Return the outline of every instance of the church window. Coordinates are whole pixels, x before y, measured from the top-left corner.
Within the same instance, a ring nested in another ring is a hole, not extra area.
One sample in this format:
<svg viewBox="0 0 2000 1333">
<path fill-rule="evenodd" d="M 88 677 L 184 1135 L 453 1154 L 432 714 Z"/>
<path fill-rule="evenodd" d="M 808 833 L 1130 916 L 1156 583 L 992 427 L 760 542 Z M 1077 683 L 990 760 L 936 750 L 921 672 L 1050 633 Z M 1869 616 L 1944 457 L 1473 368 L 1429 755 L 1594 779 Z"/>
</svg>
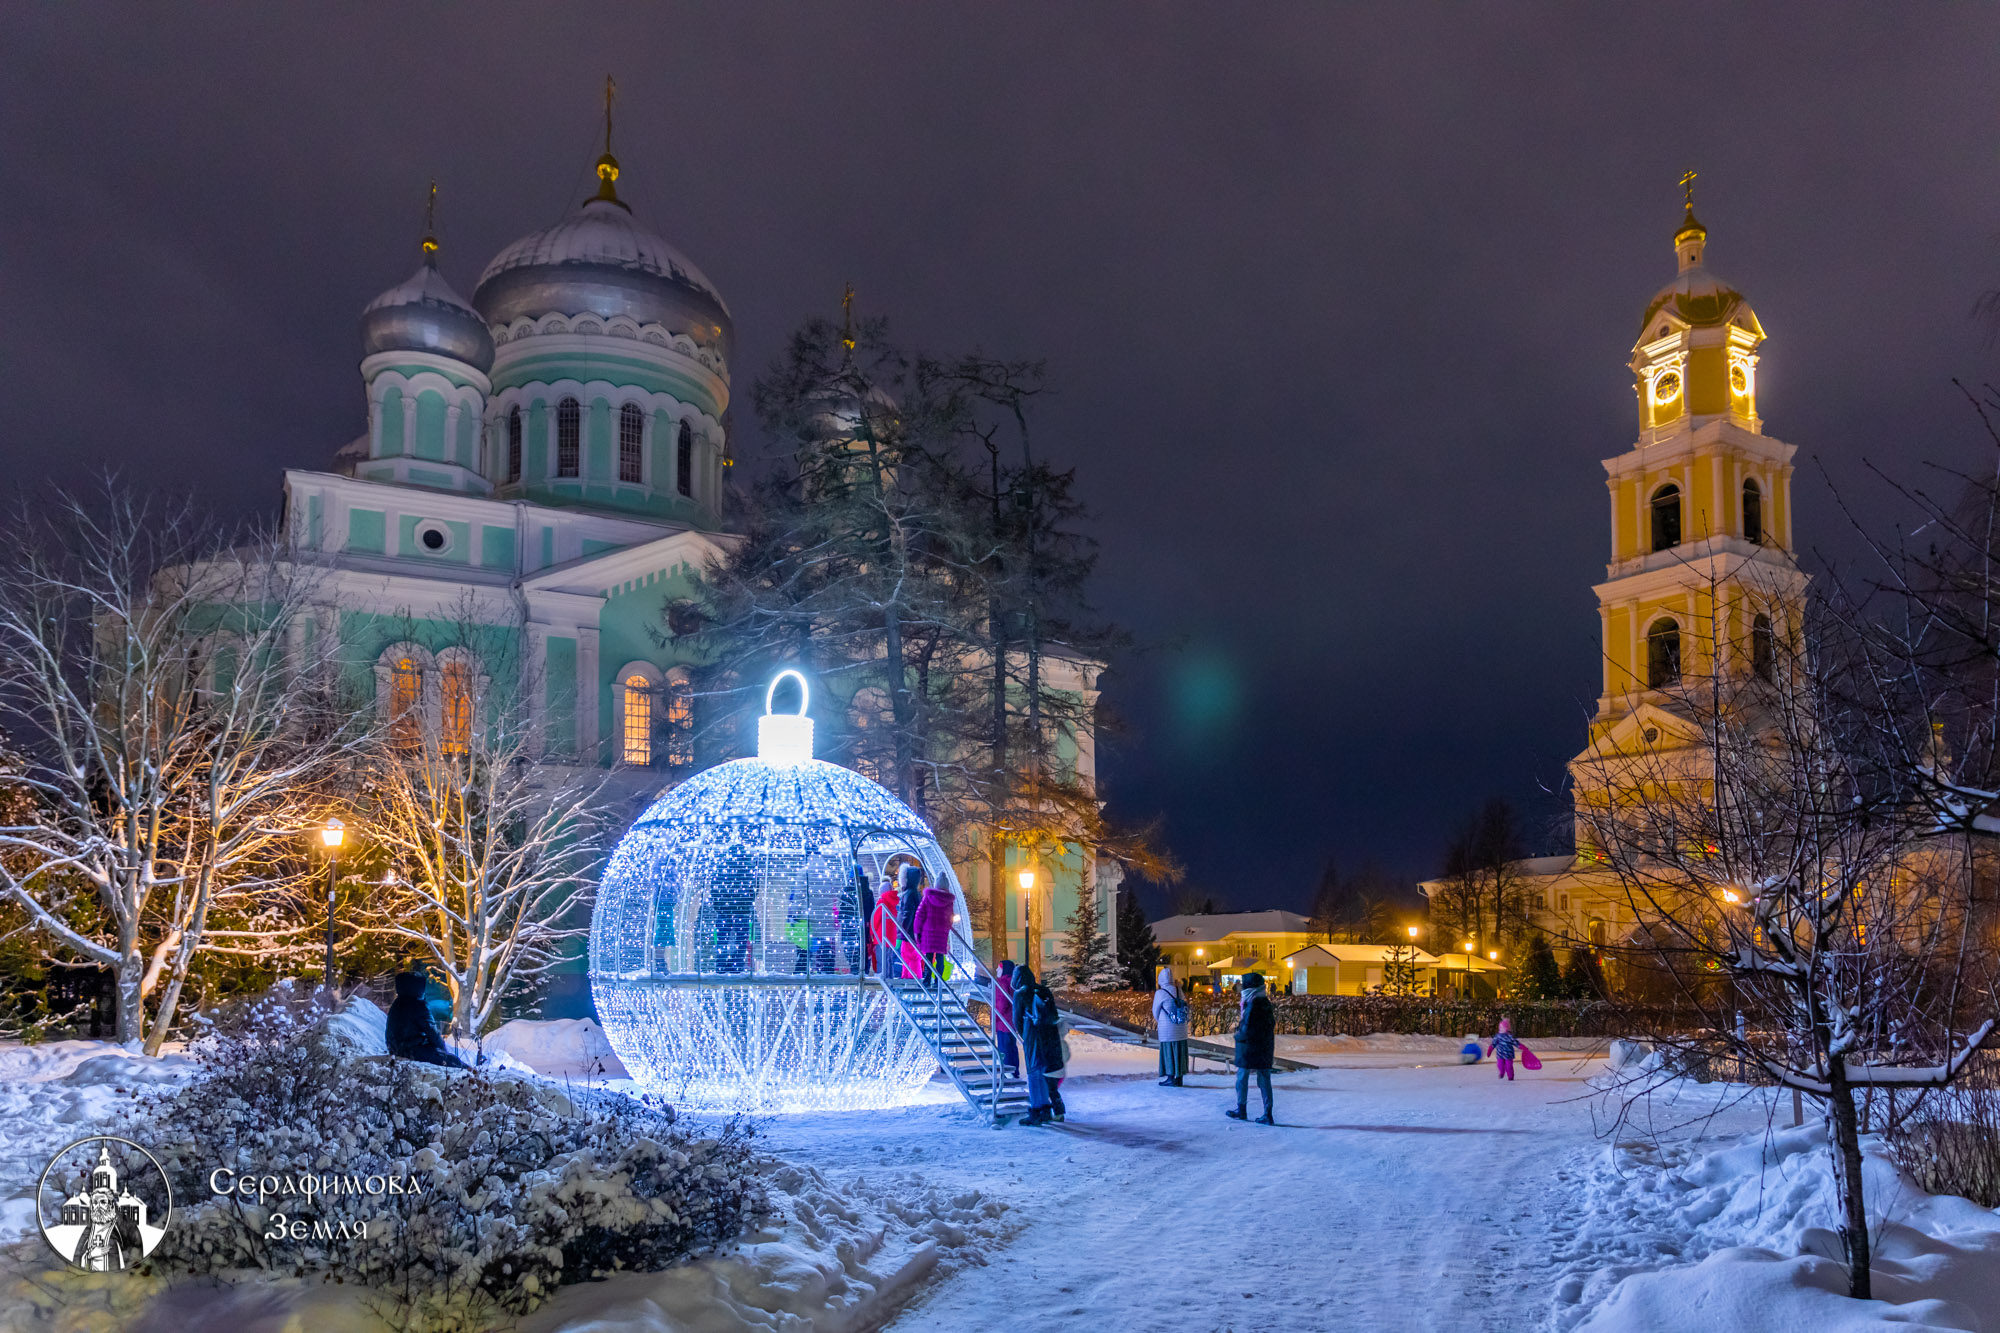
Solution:
<svg viewBox="0 0 2000 1333">
<path fill-rule="evenodd" d="M 622 723 L 622 758 L 627 765 L 648 766 L 652 763 L 652 684 L 645 675 L 634 673 L 624 681 L 624 699 Z"/>
<path fill-rule="evenodd" d="M 676 458 L 676 486 L 680 495 L 690 497 L 693 493 L 693 439 L 691 426 L 684 420 L 679 427 Z"/>
<path fill-rule="evenodd" d="M 1744 481 L 1742 496 L 1743 532 L 1745 540 L 1753 544 L 1761 544 L 1763 540 L 1763 529 L 1761 511 L 1761 488 L 1754 479 Z"/>
<path fill-rule="evenodd" d="M 505 475 L 507 481 L 519 481 L 522 475 L 523 459 L 523 428 L 520 408 L 516 406 L 510 410 L 507 425 L 507 449 Z"/>
<path fill-rule="evenodd" d="M 470 747 L 473 712 L 474 678 L 471 665 L 462 660 L 450 660 L 444 664 L 441 673 L 441 744 L 446 755 L 465 755 Z"/>
<path fill-rule="evenodd" d="M 1757 678 L 1768 681 L 1774 678 L 1775 644 L 1773 625 L 1768 616 L 1760 613 L 1754 617 L 1751 639 L 1752 670 Z"/>
<path fill-rule="evenodd" d="M 637 404 L 627 402 L 620 411 L 619 454 L 619 481 L 629 483 L 639 483 L 642 479 L 642 451 L 643 419 L 642 412 Z"/>
<path fill-rule="evenodd" d="M 1647 688 L 1664 689 L 1679 680 L 1681 669 L 1681 646 L 1678 626 L 1672 619 L 1662 618 L 1651 625 L 1647 635 Z"/>
<path fill-rule="evenodd" d="M 1681 512 L 1680 493 L 1676 485 L 1668 484 L 1659 488 L 1652 497 L 1652 549 L 1656 552 L 1669 550 L 1681 543 Z"/>
<path fill-rule="evenodd" d="M 579 476 L 580 452 L 580 408 L 576 399 L 566 397 L 559 402 L 557 414 L 557 477 L 572 478 Z"/>
<path fill-rule="evenodd" d="M 389 711 L 391 742 L 396 749 L 407 752 L 417 750 L 422 743 L 421 678 L 417 662 L 413 658 L 403 657 L 394 662 L 390 670 Z"/>
<path fill-rule="evenodd" d="M 694 765 L 692 689 L 685 681 L 669 681 L 666 689 L 664 715 L 665 763 L 672 771 L 687 771 Z"/>
</svg>

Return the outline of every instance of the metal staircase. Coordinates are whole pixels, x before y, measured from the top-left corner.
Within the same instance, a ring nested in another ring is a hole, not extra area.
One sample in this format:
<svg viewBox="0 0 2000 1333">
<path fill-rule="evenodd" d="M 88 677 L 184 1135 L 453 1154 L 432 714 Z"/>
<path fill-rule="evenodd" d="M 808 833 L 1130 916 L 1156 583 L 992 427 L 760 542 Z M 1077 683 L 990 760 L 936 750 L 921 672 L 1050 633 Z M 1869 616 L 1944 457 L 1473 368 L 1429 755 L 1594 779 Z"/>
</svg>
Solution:
<svg viewBox="0 0 2000 1333">
<path fill-rule="evenodd" d="M 972 1008 L 976 989 L 960 978 L 891 979 L 878 972 L 871 978 L 885 990 L 931 1048 L 939 1064 L 969 1105 L 989 1118 L 997 1128 L 1029 1111 L 1028 1089 L 1022 1076 L 1008 1074 L 1001 1063 L 996 1035 L 979 1022 Z M 989 1002 L 988 1011 L 995 1023 L 999 1021 Z M 898 952 L 885 941 L 884 953 Z M 954 929 L 953 936 L 963 945 L 963 937 Z"/>
</svg>

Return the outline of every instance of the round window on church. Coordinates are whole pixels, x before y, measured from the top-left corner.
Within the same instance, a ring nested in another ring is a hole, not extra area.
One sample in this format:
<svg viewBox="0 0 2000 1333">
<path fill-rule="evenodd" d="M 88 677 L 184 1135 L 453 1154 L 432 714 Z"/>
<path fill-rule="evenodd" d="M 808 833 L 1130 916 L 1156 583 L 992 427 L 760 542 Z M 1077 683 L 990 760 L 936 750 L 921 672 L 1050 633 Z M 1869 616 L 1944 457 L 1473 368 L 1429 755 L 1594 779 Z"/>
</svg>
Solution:
<svg viewBox="0 0 2000 1333">
<path fill-rule="evenodd" d="M 1747 394 L 1749 390 L 1748 376 L 1745 367 L 1739 363 L 1731 367 L 1730 380 L 1732 392 L 1739 396 Z"/>
<path fill-rule="evenodd" d="M 451 535 L 447 525 L 434 521 L 423 521 L 416 526 L 416 538 L 425 552 L 432 554 L 444 554 L 449 550 L 451 543 Z"/>
<path fill-rule="evenodd" d="M 1663 403 L 1671 402 L 1678 397 L 1681 391 L 1681 378 L 1677 371 L 1667 371 L 1656 378 L 1654 382 L 1654 398 L 1656 402 Z"/>
</svg>

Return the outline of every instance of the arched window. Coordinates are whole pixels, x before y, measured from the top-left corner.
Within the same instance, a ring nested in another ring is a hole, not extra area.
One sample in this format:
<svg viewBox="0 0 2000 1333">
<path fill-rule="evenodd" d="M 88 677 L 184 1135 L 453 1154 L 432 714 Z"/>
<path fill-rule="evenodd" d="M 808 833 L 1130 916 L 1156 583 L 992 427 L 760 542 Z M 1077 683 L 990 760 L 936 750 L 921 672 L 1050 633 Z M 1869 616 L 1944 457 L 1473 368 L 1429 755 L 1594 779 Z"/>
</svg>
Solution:
<svg viewBox="0 0 2000 1333">
<path fill-rule="evenodd" d="M 1743 533 L 1745 540 L 1753 544 L 1762 544 L 1763 530 L 1761 511 L 1761 489 L 1754 479 L 1744 481 L 1742 496 Z"/>
<path fill-rule="evenodd" d="M 1760 679 L 1770 681 L 1774 679 L 1775 657 L 1775 643 L 1773 625 L 1768 616 L 1760 613 L 1754 617 L 1751 639 L 1751 656 L 1753 673 Z"/>
<path fill-rule="evenodd" d="M 625 677 L 621 730 L 621 754 L 624 763 L 635 766 L 650 766 L 653 760 L 652 741 L 652 681 L 644 674 L 634 673 Z"/>
<path fill-rule="evenodd" d="M 664 721 L 665 763 L 669 769 L 679 772 L 691 769 L 694 762 L 692 688 L 686 681 L 675 679 L 668 682 L 665 693 Z"/>
<path fill-rule="evenodd" d="M 516 406 L 510 410 L 507 423 L 507 447 L 505 477 L 507 481 L 519 481 L 522 475 L 523 461 L 523 429 L 520 408 Z"/>
<path fill-rule="evenodd" d="M 576 399 L 567 397 L 559 402 L 557 414 L 557 477 L 571 478 L 579 476 L 580 456 L 580 408 Z"/>
<path fill-rule="evenodd" d="M 676 486 L 680 495 L 690 497 L 693 493 L 693 436 L 690 424 L 683 420 L 678 430 L 676 456 Z"/>
<path fill-rule="evenodd" d="M 1678 626 L 1672 619 L 1662 618 L 1651 625 L 1647 635 L 1647 683 L 1649 688 L 1660 689 L 1670 686 L 1679 679 L 1681 667 L 1681 648 Z"/>
<path fill-rule="evenodd" d="M 1675 485 L 1668 484 L 1659 488 L 1652 497 L 1652 550 L 1656 552 L 1668 550 L 1679 545 L 1681 540 L 1681 514 L 1680 493 Z"/>
<path fill-rule="evenodd" d="M 421 674 L 417 661 L 410 657 L 400 657 L 391 664 L 389 687 L 389 719 L 391 743 L 397 750 L 409 752 L 418 750 L 422 745 Z"/>
<path fill-rule="evenodd" d="M 620 410 L 619 449 L 619 482 L 640 483 L 642 479 L 642 453 L 643 415 L 639 405 L 627 402 Z"/>
<path fill-rule="evenodd" d="M 472 666 L 463 660 L 454 659 L 445 661 L 440 674 L 441 746 L 446 755 L 463 755 L 469 751 L 474 709 L 475 681 Z"/>
</svg>

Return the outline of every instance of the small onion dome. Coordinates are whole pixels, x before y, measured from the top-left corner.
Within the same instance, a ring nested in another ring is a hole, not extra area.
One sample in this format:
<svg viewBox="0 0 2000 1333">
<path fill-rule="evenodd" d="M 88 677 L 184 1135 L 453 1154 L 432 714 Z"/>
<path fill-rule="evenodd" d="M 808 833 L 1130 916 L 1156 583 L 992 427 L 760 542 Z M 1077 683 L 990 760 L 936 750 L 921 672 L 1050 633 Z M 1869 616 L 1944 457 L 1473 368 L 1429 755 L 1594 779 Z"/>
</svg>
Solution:
<svg viewBox="0 0 2000 1333">
<path fill-rule="evenodd" d="M 441 276 L 435 266 L 436 243 L 426 236 L 424 262 L 408 280 L 377 297 L 365 309 L 362 322 L 364 356 L 391 351 L 421 351 L 453 358 L 487 374 L 494 360 L 494 345 L 490 330 L 480 316 Z"/>
<path fill-rule="evenodd" d="M 1683 220 L 1674 236 L 1674 242 L 1677 247 L 1689 239 L 1706 239 L 1706 229 L 1694 215 L 1690 203 Z"/>
<path fill-rule="evenodd" d="M 673 246 L 637 221 L 616 194 L 617 162 L 607 154 L 599 163 L 600 191 L 567 220 L 520 238 L 500 252 L 486 268 L 475 290 L 473 303 L 490 324 L 500 328 L 524 316 L 595 314 L 607 319 L 624 315 L 643 325 L 655 323 L 729 359 L 734 328 L 726 305 L 709 279 Z"/>
</svg>

